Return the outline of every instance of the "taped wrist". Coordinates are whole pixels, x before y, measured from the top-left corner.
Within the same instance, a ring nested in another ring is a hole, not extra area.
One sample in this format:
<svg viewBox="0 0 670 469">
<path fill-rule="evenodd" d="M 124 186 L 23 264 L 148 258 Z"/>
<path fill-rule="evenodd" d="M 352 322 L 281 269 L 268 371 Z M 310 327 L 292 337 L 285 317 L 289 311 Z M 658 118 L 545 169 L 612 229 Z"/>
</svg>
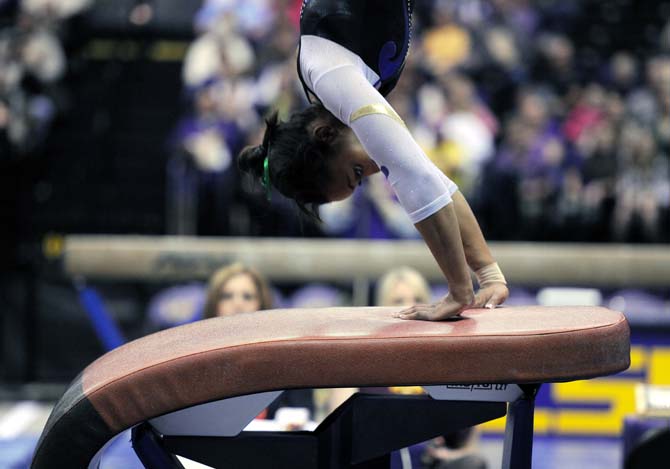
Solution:
<svg viewBox="0 0 670 469">
<path fill-rule="evenodd" d="M 493 283 L 500 283 L 507 284 L 506 280 L 497 262 L 488 265 L 479 269 L 474 272 L 480 287 L 485 287 Z"/>
</svg>

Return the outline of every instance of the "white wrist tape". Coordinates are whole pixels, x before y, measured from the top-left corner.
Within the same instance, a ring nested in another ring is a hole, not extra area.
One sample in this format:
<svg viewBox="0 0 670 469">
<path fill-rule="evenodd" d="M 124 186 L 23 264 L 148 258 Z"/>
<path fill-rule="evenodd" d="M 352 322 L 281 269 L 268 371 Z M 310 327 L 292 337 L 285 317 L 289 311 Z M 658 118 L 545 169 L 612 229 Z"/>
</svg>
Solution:
<svg viewBox="0 0 670 469">
<path fill-rule="evenodd" d="M 480 287 L 484 287 L 489 285 L 493 283 L 500 283 L 507 284 L 506 280 L 502 272 L 497 263 L 493 263 L 479 269 L 474 273 L 478 281 Z"/>
</svg>

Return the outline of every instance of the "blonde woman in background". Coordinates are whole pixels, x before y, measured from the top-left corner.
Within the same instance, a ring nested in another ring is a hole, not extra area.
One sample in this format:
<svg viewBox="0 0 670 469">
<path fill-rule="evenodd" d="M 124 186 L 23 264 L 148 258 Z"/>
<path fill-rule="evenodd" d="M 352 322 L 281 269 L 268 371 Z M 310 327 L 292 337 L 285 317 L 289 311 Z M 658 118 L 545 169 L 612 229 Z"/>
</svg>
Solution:
<svg viewBox="0 0 670 469">
<path fill-rule="evenodd" d="M 210 278 L 204 310 L 204 319 L 268 309 L 273 307 L 272 293 L 268 284 L 264 277 L 254 269 L 237 262 L 216 271 Z"/>
<path fill-rule="evenodd" d="M 375 303 L 378 306 L 411 306 L 417 304 L 423 304 L 431 302 L 431 291 L 428 283 L 424 277 L 416 270 L 410 267 L 399 267 L 389 271 L 380 278 L 377 283 Z"/>
<path fill-rule="evenodd" d="M 211 275 L 206 289 L 200 285 L 196 287 L 194 284 L 170 287 L 155 297 L 149 307 L 149 311 L 143 333 L 149 334 L 163 329 L 181 325 L 194 320 L 228 316 L 273 308 L 273 296 L 270 288 L 264 277 L 254 269 L 239 263 L 235 263 L 220 268 Z"/>
</svg>

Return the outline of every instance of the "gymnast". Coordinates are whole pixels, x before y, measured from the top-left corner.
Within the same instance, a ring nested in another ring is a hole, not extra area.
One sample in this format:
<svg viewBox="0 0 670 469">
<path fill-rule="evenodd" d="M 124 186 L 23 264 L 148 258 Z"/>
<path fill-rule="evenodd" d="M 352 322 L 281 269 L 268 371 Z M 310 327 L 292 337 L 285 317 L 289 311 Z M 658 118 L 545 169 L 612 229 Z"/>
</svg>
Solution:
<svg viewBox="0 0 670 469">
<path fill-rule="evenodd" d="M 318 219 L 318 205 L 348 198 L 365 177 L 381 170 L 395 190 L 400 202 L 426 243 L 445 277 L 450 292 L 435 304 L 415 305 L 396 314 L 403 319 L 440 320 L 458 315 L 466 309 L 482 307 L 493 308 L 504 302 L 508 295 L 505 278 L 492 255 L 469 205 L 454 183 L 433 164 L 415 141 L 403 122 L 384 97 L 390 93 L 400 77 L 409 49 L 413 0 L 304 0 L 301 13 L 298 52 L 298 74 L 310 102 L 314 96 L 317 100 L 305 109 L 292 114 L 287 122 L 279 122 L 276 112 L 269 117 L 261 146 L 245 148 L 238 157 L 239 169 L 259 178 L 268 193 L 273 185 L 282 195 L 294 200 L 303 212 Z M 469 269 L 474 271 L 480 288 L 475 295 Z"/>
</svg>

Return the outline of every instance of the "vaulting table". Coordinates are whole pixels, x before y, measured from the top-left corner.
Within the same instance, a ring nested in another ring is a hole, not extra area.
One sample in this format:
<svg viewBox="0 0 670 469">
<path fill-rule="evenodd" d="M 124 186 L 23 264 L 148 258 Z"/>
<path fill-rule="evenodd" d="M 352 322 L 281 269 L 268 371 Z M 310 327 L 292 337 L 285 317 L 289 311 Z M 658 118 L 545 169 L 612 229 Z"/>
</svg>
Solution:
<svg viewBox="0 0 670 469">
<path fill-rule="evenodd" d="M 629 368 L 629 326 L 623 314 L 601 307 L 549 307 L 531 306 L 470 310 L 457 319 L 439 322 L 405 321 L 391 317 L 398 308 L 342 308 L 273 310 L 206 320 L 152 334 L 122 346 L 98 358 L 76 378 L 55 407 L 37 444 L 32 469 L 98 467 L 104 446 L 123 430 L 132 429 L 133 448 L 147 468 L 182 468 L 175 454 L 215 467 L 331 468 L 354 467 L 388 467 L 390 452 L 452 431 L 508 415 L 502 462 L 504 468 L 529 468 L 531 464 L 534 398 L 541 383 L 571 381 L 613 374 Z M 313 432 L 256 432 L 242 431 L 254 418 L 286 389 L 383 386 L 422 385 L 428 394 L 419 396 L 356 394 L 326 418 Z"/>
</svg>

